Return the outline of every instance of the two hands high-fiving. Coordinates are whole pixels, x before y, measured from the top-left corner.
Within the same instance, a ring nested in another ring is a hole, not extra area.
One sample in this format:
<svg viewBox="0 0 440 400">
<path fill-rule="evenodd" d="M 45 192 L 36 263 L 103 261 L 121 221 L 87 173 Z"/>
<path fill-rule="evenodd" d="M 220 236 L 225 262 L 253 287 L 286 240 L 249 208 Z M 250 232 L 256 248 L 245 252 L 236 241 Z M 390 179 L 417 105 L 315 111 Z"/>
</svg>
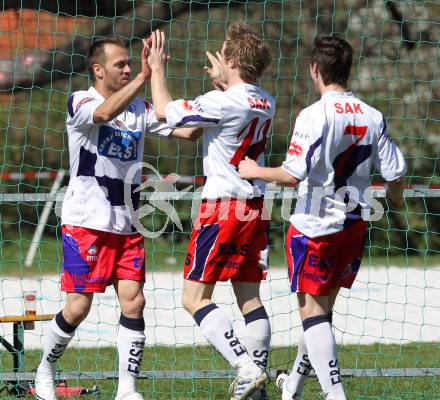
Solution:
<svg viewBox="0 0 440 400">
<path fill-rule="evenodd" d="M 148 39 L 142 39 L 143 47 L 141 55 L 142 74 L 148 79 L 150 79 L 152 70 L 157 71 L 163 70 L 166 63 L 170 60 L 170 55 L 165 52 L 165 36 L 164 31 L 154 30 Z M 225 64 L 224 59 L 220 52 L 217 51 L 214 56 L 211 52 L 207 51 L 206 54 L 211 64 L 211 67 L 205 66 L 204 71 L 210 76 L 213 85 L 215 89 L 223 91 L 227 89 L 224 67 Z"/>
<path fill-rule="evenodd" d="M 165 63 L 169 60 L 170 56 L 165 53 L 165 36 L 163 31 L 156 30 L 146 39 L 142 39 L 143 47 L 141 54 L 141 72 L 148 81 L 151 77 L 152 70 L 159 70 L 164 67 Z"/>
<path fill-rule="evenodd" d="M 147 64 L 149 69 L 154 71 L 163 70 L 164 66 L 168 61 L 170 57 L 165 51 L 165 36 L 164 32 L 159 30 L 155 30 L 148 39 L 143 39 L 144 48 L 142 54 L 142 65 Z"/>
</svg>

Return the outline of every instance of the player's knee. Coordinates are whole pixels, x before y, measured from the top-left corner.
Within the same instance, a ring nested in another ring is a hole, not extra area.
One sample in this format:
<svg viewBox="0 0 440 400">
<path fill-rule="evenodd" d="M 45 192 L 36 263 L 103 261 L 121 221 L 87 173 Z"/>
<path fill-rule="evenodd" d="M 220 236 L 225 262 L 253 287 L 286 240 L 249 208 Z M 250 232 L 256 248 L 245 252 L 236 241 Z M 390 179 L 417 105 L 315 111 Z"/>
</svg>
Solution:
<svg viewBox="0 0 440 400">
<path fill-rule="evenodd" d="M 122 313 L 128 317 L 133 318 L 138 318 L 142 316 L 143 315 L 143 311 L 146 303 L 145 298 L 142 292 L 139 292 L 134 298 L 129 300 L 121 301 L 121 309 Z"/>
<path fill-rule="evenodd" d="M 144 296 L 138 296 L 134 302 L 133 303 L 133 307 L 136 312 L 141 315 L 142 314 L 145 307 L 146 302 Z"/>
<path fill-rule="evenodd" d="M 76 326 L 80 324 L 87 316 L 91 308 L 93 297 L 93 293 L 68 293 L 65 306 L 62 312 L 66 322 L 71 325 Z"/>
<path fill-rule="evenodd" d="M 124 316 L 131 318 L 139 318 L 144 315 L 145 301 L 144 293 L 141 290 L 136 293 L 132 293 L 129 297 L 126 292 L 125 294 L 119 296 L 119 302 L 121 307 L 121 311 Z"/>
<path fill-rule="evenodd" d="M 66 307 L 63 311 L 63 315 L 66 321 L 67 322 L 71 325 L 76 326 L 80 324 L 87 316 L 90 310 L 91 306 L 91 304 L 82 303 L 78 303 L 71 307 Z"/>
<path fill-rule="evenodd" d="M 204 299 L 200 300 L 195 298 L 190 295 L 183 293 L 182 298 L 182 305 L 185 310 L 192 315 L 194 315 L 198 310 L 206 305 L 211 303 L 211 299 Z"/>
</svg>

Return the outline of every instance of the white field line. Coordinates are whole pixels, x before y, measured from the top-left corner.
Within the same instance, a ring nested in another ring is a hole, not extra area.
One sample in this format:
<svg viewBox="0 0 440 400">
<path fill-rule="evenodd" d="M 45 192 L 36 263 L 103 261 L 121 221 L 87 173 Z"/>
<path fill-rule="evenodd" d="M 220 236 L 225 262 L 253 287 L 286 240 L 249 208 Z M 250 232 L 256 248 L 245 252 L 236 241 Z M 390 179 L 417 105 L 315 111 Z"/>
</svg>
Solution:
<svg viewBox="0 0 440 400">
<path fill-rule="evenodd" d="M 334 320 L 336 339 L 339 344 L 402 343 L 425 341 L 440 341 L 440 267 L 431 267 L 423 269 L 390 267 L 374 267 L 362 266 L 352 290 L 342 290 L 335 307 Z M 182 271 L 147 273 L 147 280 L 144 291 L 146 299 L 145 317 L 147 344 L 180 346 L 206 343 L 193 319 L 181 308 L 182 280 Z M 302 329 L 298 315 L 296 297 L 289 293 L 287 273 L 284 269 L 272 269 L 267 281 L 262 284 L 261 294 L 272 324 L 272 346 L 282 346 L 295 345 Z M 65 295 L 59 291 L 59 276 L 47 276 L 40 278 L 18 278 L 6 277 L 0 278 L 0 315 L 21 315 L 23 310 L 22 295 L 23 290 L 36 290 L 38 294 L 37 313 L 56 313 L 63 307 Z M 105 293 L 96 295 L 89 316 L 78 329 L 72 344 L 79 347 L 112 346 L 115 342 L 120 311 L 113 287 L 109 287 Z M 214 300 L 230 316 L 239 337 L 243 336 L 243 318 L 234 303 L 233 293 L 229 283 L 221 283 L 214 292 Z M 43 337 L 43 329 L 47 322 L 36 322 L 34 331 L 25 331 L 25 348 L 41 348 Z M 12 343 L 12 324 L 0 324 L 0 334 Z"/>
</svg>

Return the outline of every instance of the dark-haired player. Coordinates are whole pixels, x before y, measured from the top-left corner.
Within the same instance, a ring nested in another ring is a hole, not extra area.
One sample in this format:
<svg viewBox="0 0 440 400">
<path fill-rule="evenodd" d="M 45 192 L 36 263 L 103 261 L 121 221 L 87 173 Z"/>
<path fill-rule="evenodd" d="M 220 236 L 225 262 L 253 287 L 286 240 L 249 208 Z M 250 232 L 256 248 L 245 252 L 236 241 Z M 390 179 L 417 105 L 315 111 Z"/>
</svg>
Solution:
<svg viewBox="0 0 440 400">
<path fill-rule="evenodd" d="M 368 191 L 371 169 L 374 165 L 388 183 L 387 196 L 389 204 L 396 209 L 403 206 L 403 178 L 407 168 L 402 154 L 389 136 L 385 119 L 379 111 L 369 106 L 346 89 L 352 63 L 352 49 L 349 43 L 341 39 L 327 36 L 316 39 L 309 71 L 316 89 L 322 98 L 299 113 L 296 121 L 286 159 L 279 168 L 263 168 L 248 158 L 239 164 L 240 176 L 244 179 L 260 179 L 286 186 L 299 185 L 296 209 L 290 220 L 291 224 L 286 237 L 286 255 L 288 262 L 291 291 L 297 293 L 304 332 L 298 343 L 298 354 L 290 375 L 282 374 L 277 381 L 283 400 L 299 399 L 305 379 L 313 366 L 327 399 L 336 400 L 345 399 L 339 368 L 337 349 L 331 326 L 332 309 L 337 295 L 341 287 L 350 288 L 359 270 L 366 233 L 370 205 Z"/>
<path fill-rule="evenodd" d="M 132 80 L 130 59 L 124 42 L 116 38 L 102 38 L 92 43 L 87 58 L 88 69 L 93 85 L 88 90 L 75 92 L 69 97 L 67 107 L 67 127 L 70 162 L 70 179 L 62 209 L 62 227 L 63 261 L 61 281 L 61 289 L 66 292 L 66 304 L 48 326 L 42 359 L 37 371 L 36 380 L 37 398 L 41 400 L 56 400 L 54 382 L 56 361 L 60 358 L 78 326 L 89 313 L 94 294 L 104 292 L 107 286 L 112 284 L 116 291 L 121 309 L 120 324 L 117 341 L 119 360 L 119 374 L 117 400 L 138 400 L 143 398 L 135 389 L 135 380 L 139 373 L 145 341 L 143 312 L 145 303 L 143 288 L 145 279 L 144 256 L 144 237 L 132 227 L 133 216 L 124 199 L 124 187 L 127 171 L 143 160 L 144 134 L 167 136 L 172 133 L 166 124 L 158 122 L 151 105 L 137 97 L 150 77 L 150 69 L 147 62 L 148 48 L 145 40 L 141 58 L 142 69 Z M 140 169 L 130 187 L 132 207 L 138 208 L 139 194 L 132 190 L 140 184 L 141 174 Z"/>
</svg>

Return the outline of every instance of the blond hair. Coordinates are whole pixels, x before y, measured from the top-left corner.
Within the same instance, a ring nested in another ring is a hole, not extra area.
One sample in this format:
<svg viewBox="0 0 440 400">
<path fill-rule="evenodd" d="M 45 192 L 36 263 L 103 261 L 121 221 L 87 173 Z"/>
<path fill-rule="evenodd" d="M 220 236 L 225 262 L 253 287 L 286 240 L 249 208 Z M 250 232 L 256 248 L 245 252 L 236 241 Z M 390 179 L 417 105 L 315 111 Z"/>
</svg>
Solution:
<svg viewBox="0 0 440 400">
<path fill-rule="evenodd" d="M 268 45 L 264 42 L 256 32 L 252 30 L 249 25 L 242 23 L 234 23 L 229 26 L 223 54 L 226 61 L 233 61 L 234 65 L 239 69 L 241 79 L 248 83 L 253 83 L 259 79 L 271 62 L 271 56 Z"/>
</svg>

